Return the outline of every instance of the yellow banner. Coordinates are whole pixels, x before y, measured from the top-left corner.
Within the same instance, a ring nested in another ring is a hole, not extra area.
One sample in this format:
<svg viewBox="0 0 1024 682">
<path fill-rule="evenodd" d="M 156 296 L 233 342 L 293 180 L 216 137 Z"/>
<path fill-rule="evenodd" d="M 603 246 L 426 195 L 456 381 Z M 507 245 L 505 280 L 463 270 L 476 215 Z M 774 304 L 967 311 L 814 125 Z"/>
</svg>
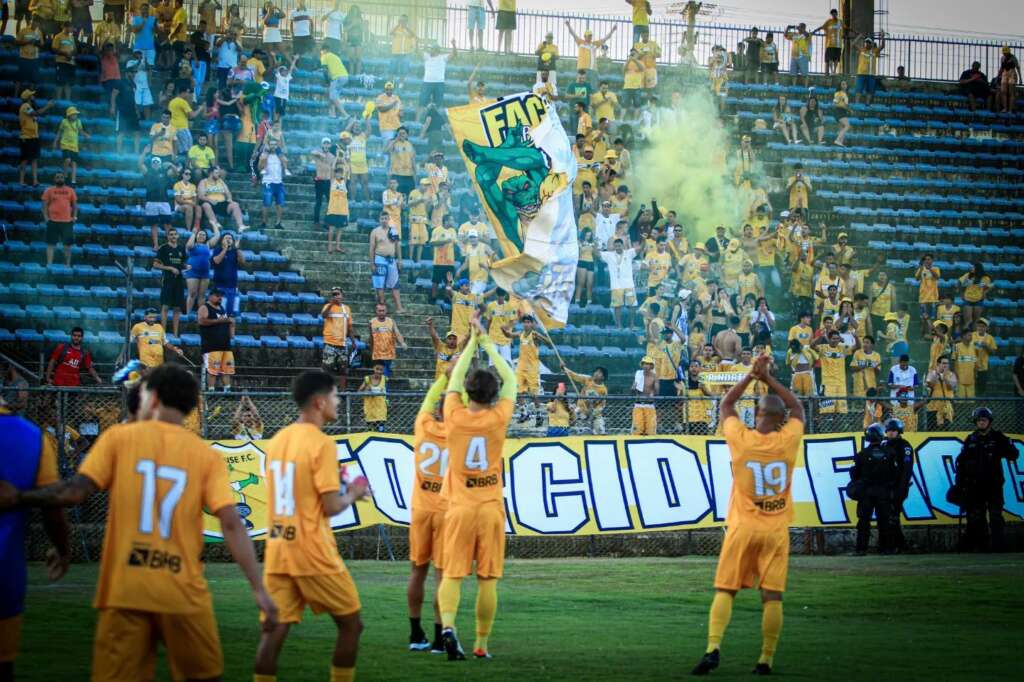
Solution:
<svg viewBox="0 0 1024 682">
<path fill-rule="evenodd" d="M 511 438 L 505 442 L 503 478 L 508 533 L 520 535 L 580 535 L 702 528 L 721 525 L 726 515 L 732 479 L 728 448 L 722 438 L 694 436 L 626 437 Z M 331 520 L 337 531 L 383 524 L 408 526 L 415 466 L 411 436 L 367 433 L 336 437 L 338 464 L 351 476 L 366 475 L 374 495 Z M 796 527 L 823 527 L 856 523 L 855 504 L 844 495 L 855 452 L 862 446 L 860 433 L 806 436 L 791 480 Z M 916 433 L 905 436 L 916 450 L 912 487 L 902 511 L 908 524 L 940 524 L 954 522 L 960 510 L 945 500 L 965 433 Z M 238 508 L 253 538 L 266 534 L 265 441 L 213 441 L 211 445 L 227 462 Z M 1018 520 L 1024 516 L 1024 457 L 1018 462 L 1004 464 L 1006 517 Z M 205 529 L 208 539 L 220 537 L 217 518 L 210 516 Z M 1010 436 L 1018 450 L 1024 450 L 1021 435 Z"/>
</svg>

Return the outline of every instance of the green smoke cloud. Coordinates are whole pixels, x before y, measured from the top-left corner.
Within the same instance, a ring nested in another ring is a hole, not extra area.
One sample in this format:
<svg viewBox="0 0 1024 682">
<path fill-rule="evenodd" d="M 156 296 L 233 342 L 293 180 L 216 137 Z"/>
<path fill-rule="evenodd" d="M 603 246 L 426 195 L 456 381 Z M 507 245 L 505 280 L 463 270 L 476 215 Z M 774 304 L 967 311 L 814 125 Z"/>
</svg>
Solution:
<svg viewBox="0 0 1024 682">
<path fill-rule="evenodd" d="M 711 93 L 703 87 L 690 89 L 678 102 L 671 103 L 671 114 L 648 134 L 649 146 L 634 155 L 635 199 L 647 203 L 650 198 L 656 198 L 662 211 L 675 210 L 682 225 L 689 228 L 691 238 L 713 236 L 715 226 L 739 227 L 746 216 L 752 197 L 751 192 L 734 186 L 735 148 L 719 117 L 717 105 Z"/>
</svg>

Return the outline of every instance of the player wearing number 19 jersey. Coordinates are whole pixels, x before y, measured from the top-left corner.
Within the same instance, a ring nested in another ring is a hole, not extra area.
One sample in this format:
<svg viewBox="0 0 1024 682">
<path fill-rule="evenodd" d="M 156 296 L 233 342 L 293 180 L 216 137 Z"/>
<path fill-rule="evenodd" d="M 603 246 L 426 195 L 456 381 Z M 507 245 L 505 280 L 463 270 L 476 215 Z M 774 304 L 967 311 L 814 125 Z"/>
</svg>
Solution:
<svg viewBox="0 0 1024 682">
<path fill-rule="evenodd" d="M 98 490 L 107 490 L 109 501 L 100 569 L 94 605 L 100 612 L 97 622 L 92 665 L 92 680 L 150 680 L 154 679 L 157 641 L 164 642 L 173 679 L 219 679 L 224 665 L 212 604 L 201 562 L 204 508 L 220 519 L 224 540 L 253 587 L 256 599 L 272 625 L 276 620 L 276 608 L 263 590 L 252 544 L 236 512 L 225 463 L 220 456 L 180 424 L 198 403 L 198 384 L 188 372 L 172 364 L 154 369 L 146 378 L 142 390 L 139 422 L 114 426 L 102 433 L 74 478 L 50 486 L 18 494 L 15 503 L 44 506 L 68 506 L 80 504 Z M 7 503 L 6 490 L 0 489 L 0 509 Z"/>
<path fill-rule="evenodd" d="M 474 655 L 478 658 L 488 658 L 488 640 L 497 607 L 496 580 L 502 576 L 505 550 L 505 518 L 502 477 L 502 452 L 516 397 L 516 376 L 486 333 L 475 315 L 471 340 L 453 369 L 444 405 L 444 421 L 447 426 L 449 458 L 442 491 L 449 505 L 445 518 L 443 578 L 438 592 L 443 628 L 443 638 L 448 660 L 461 660 L 465 657 L 455 632 L 455 622 L 459 604 L 462 579 L 472 573 L 475 560 L 478 585 Z M 482 346 L 501 378 L 500 392 L 497 377 L 487 369 L 478 368 L 467 374 L 478 343 Z M 468 397 L 468 406 L 463 403 L 463 389 Z"/>
<path fill-rule="evenodd" d="M 267 445 L 266 457 L 269 531 L 264 560 L 264 581 L 268 592 L 280 608 L 280 623 L 263 633 L 257 654 L 255 682 L 276 681 L 277 659 L 292 624 L 300 622 L 306 605 L 316 614 L 325 612 L 331 615 L 338 629 L 330 676 L 331 682 L 348 682 L 353 679 L 359 638 L 362 628 L 359 597 L 352 579 L 339 554 L 329 521 L 367 493 L 365 479 L 354 481 L 343 494 L 339 494 L 341 487 L 335 442 L 321 431 L 325 423 L 337 419 L 338 396 L 333 377 L 325 372 L 317 370 L 302 373 L 293 380 L 292 393 L 301 414 L 296 422 L 278 432 Z"/>
<path fill-rule="evenodd" d="M 421 651 L 430 649 L 435 653 L 443 653 L 439 605 L 436 596 L 434 602 L 435 622 L 433 647 L 427 639 L 421 624 L 421 616 L 425 582 L 432 560 L 439 583 L 442 575 L 444 519 L 448 501 L 440 494 L 448 460 L 447 431 L 438 402 L 447 387 L 448 377 L 443 373 L 429 389 L 417 415 L 414 428 L 414 481 L 409 539 L 410 558 L 412 565 L 407 591 L 407 599 L 410 621 L 409 651 Z"/>
<path fill-rule="evenodd" d="M 769 373 L 770 356 L 762 356 L 754 364 L 750 372 L 724 396 L 720 409 L 721 422 L 731 458 L 733 479 L 724 540 L 715 577 L 715 596 L 710 610 L 708 644 L 705 654 L 693 671 L 696 676 L 706 674 L 719 666 L 719 648 L 731 616 L 733 598 L 738 590 L 759 585 L 763 604 L 762 629 L 763 641 L 761 655 L 753 673 L 769 675 L 782 625 L 782 597 L 787 577 L 789 549 L 789 525 L 792 519 L 791 475 L 804 431 L 804 414 L 800 401 Z M 761 380 L 774 394 L 761 398 L 754 429 L 746 428 L 737 415 L 735 404 L 753 380 Z"/>
</svg>

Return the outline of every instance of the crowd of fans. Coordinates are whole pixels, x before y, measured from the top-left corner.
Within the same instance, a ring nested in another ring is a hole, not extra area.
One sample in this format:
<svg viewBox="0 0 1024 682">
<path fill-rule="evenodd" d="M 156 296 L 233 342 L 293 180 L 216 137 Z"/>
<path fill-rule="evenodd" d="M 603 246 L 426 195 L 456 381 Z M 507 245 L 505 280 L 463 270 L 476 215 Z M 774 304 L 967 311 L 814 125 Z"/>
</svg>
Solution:
<svg viewBox="0 0 1024 682">
<path fill-rule="evenodd" d="M 391 58 L 386 74 L 366 74 L 362 61 L 370 28 L 357 5 L 315 14 L 300 0 L 288 14 L 268 0 L 256 26 L 245 25 L 236 6 L 203 0 L 193 17 L 179 0 L 152 6 L 105 3 L 103 21 L 94 23 L 76 2 L 65 17 L 42 1 L 16 18 L 22 184 L 38 185 L 39 118 L 56 105 L 65 112 L 53 142 L 63 156 L 63 169 L 42 195 L 49 265 L 60 243 L 68 266 L 78 212 L 76 165 L 90 126 L 71 99 L 73 86 L 98 77 L 117 131 L 118 148 L 137 152 L 156 267 L 163 272 L 159 311 L 151 309 L 132 333 L 145 366 L 162 363 L 164 350 L 182 352 L 166 340 L 168 317 L 175 337 L 194 319 L 201 339 L 207 387 L 231 387 L 235 322 L 242 300 L 237 284 L 243 234 L 257 216 L 260 229 L 283 228 L 287 178 L 312 183 L 315 199 L 310 222 L 325 234 L 328 254 L 343 254 L 343 234 L 357 230 L 349 202 L 381 201 L 383 208 L 367 242 L 376 309 L 363 344 L 341 288 L 331 289 L 323 306 L 323 363 L 349 389 L 348 372 L 365 348 L 371 373 L 355 388 L 366 392 L 365 422 L 381 430 L 388 417 L 385 395 L 398 352 L 408 347 L 393 315 L 405 314 L 401 296 L 404 262 L 432 261 L 432 300 L 451 307 L 449 329 L 442 338 L 427 319 L 439 373 L 445 371 L 466 341 L 472 311 L 482 306 L 490 332 L 506 358 L 518 347 L 517 374 L 523 399 L 519 417 L 567 429 L 563 397 L 540 409 L 541 345 L 556 346 L 533 317 L 521 315 L 488 273 L 500 251 L 494 231 L 478 202 L 461 198 L 440 147 L 448 131 L 443 101 L 447 66 L 460 52 L 420 39 L 403 15 L 388 30 Z M 573 314 L 586 315 L 599 287 L 608 286 L 615 327 L 634 332 L 647 352 L 633 382 L 635 432 L 657 432 L 652 396 L 691 396 L 685 421 L 707 431 L 715 428 L 713 398 L 723 392 L 727 376 L 772 349 L 772 332 L 788 328 L 787 363 L 800 396 L 820 395 L 819 414 L 845 414 L 848 395 L 864 398 L 866 422 L 879 410 L 903 417 L 913 431 L 915 410 L 923 406 L 939 426 L 954 418 L 949 400 L 987 389 L 988 357 L 997 347 L 983 307 L 992 283 L 981 262 L 958 276 L 958 288 L 942 290 L 932 256 L 921 258 L 917 302 L 899 300 L 883 256 L 868 260 L 849 245 L 847 234 L 812 218 L 814 184 L 798 163 L 784 183 L 782 207 L 772 206 L 750 135 L 737 135 L 734 181 L 756 195 L 739 225 L 683 225 L 672 208 L 672 197 L 648 197 L 634 181 L 647 130 L 670 117 L 682 91 L 658 78 L 662 47 L 649 35 L 650 6 L 643 0 L 632 0 L 633 45 L 624 64 L 622 89 L 611 88 L 606 36 L 566 21 L 576 55 L 563 54 L 549 32 L 537 46 L 534 92 L 555 104 L 574 143 L 579 169 L 573 193 L 581 249 Z M 789 144 L 832 142 L 841 147 L 849 130 L 850 96 L 869 104 L 879 85 L 877 66 L 885 36 L 851 36 L 835 10 L 816 30 L 802 23 L 762 37 L 757 27 L 732 51 L 716 45 L 707 63 L 709 90 L 723 108 L 730 80 L 779 82 L 779 63 L 787 64 L 791 83 L 808 85 L 812 34 L 825 34 L 827 72 L 839 78 L 830 107 L 811 93 L 798 109 L 780 95 L 769 123 Z M 310 151 L 288 144 L 290 94 L 297 67 L 312 65 L 322 70 L 322 111 L 338 130 Z M 1015 55 L 1005 48 L 999 73 L 991 84 L 976 62 L 959 81 L 971 101 L 1011 112 L 1020 75 Z M 578 374 L 562 364 L 547 371 L 566 375 L 574 392 L 584 396 L 572 414 L 600 432 L 608 371 L 600 366 Z M 92 369 L 78 330 L 50 356 L 54 384 L 62 368 Z M 506 53 L 516 27 L 515 0 L 499 0 L 495 25 Z M 491 24 L 480 0 L 469 2 L 471 48 L 482 49 L 482 30 Z M 239 171 L 262 189 L 260 206 L 241 206 L 229 185 L 239 183 Z M 693 22 L 701 3 L 688 2 L 683 11 L 688 25 L 678 54 L 693 57 Z M 39 82 L 40 50 L 52 50 L 57 60 L 56 82 Z M 348 107 L 355 84 L 380 90 L 354 116 Z M 843 45 L 853 38 L 854 89 L 840 77 Z M 409 70 L 420 61 L 423 81 L 416 101 L 403 95 Z M 414 120 L 431 152 L 420 165 L 407 124 Z M 378 197 L 370 192 L 370 166 L 387 167 L 387 186 Z M 470 102 L 492 95 L 474 70 L 467 83 Z M 76 71 L 76 56 L 88 52 L 98 55 L 98 72 Z M 910 356 L 913 336 L 930 343 L 929 358 Z M 369 151 L 369 135 L 376 129 L 385 144 L 380 152 Z M 826 124 L 826 109 L 838 121 L 833 131 Z M 773 311 L 770 301 L 791 303 Z"/>
</svg>

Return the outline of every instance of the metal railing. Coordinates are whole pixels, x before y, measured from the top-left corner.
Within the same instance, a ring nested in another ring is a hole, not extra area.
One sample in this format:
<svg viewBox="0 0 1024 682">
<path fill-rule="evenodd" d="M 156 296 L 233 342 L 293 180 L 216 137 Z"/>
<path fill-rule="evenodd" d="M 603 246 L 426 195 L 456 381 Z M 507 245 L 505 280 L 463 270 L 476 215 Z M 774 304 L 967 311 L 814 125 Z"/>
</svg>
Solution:
<svg viewBox="0 0 1024 682">
<path fill-rule="evenodd" d="M 991 41 L 893 34 L 886 36 L 886 47 L 878 64 L 878 75 L 895 78 L 898 66 L 905 66 L 907 76 L 916 80 L 953 81 L 976 60 L 991 77 L 998 71 L 1002 44 Z M 531 55 L 547 33 L 551 32 L 561 52 L 560 70 L 575 69 L 576 46 L 564 22 L 569 22 L 580 37 L 589 28 L 597 40 L 609 34 L 607 60 L 623 62 L 633 44 L 632 24 L 628 16 L 602 16 L 579 12 L 520 11 L 516 12 L 517 28 L 513 35 L 512 52 L 518 55 Z M 373 3 L 358 4 L 366 21 L 368 45 L 373 40 L 384 42 L 400 14 L 408 14 L 414 31 L 422 38 L 438 42 L 445 50 L 454 38 L 460 50 L 469 48 L 469 15 L 467 8 L 426 0 L 379 0 Z M 713 47 L 718 44 L 731 51 L 748 36 L 751 26 L 716 24 L 696 24 L 691 64 L 706 66 Z M 677 66 L 688 62 L 679 49 L 688 30 L 682 19 L 663 18 L 650 21 L 650 36 L 662 49 L 661 64 Z M 780 72 L 788 73 L 790 45 L 783 37 L 786 27 L 759 25 L 760 36 L 772 30 L 778 46 Z M 259 0 L 243 0 L 237 3 L 247 27 L 255 35 L 263 2 Z M 823 34 L 812 35 L 810 71 L 823 74 L 825 46 Z M 497 52 L 499 48 L 494 13 L 486 12 L 485 50 Z M 314 1 L 306 4 L 317 18 L 315 35 L 320 36 L 319 18 L 333 9 L 334 2 Z M 281 0 L 277 3 L 286 13 L 295 7 L 295 0 Z M 1024 48 L 1024 43 L 1018 40 L 1009 45 L 1018 55 Z M 815 20 L 807 22 L 813 29 Z"/>
</svg>

